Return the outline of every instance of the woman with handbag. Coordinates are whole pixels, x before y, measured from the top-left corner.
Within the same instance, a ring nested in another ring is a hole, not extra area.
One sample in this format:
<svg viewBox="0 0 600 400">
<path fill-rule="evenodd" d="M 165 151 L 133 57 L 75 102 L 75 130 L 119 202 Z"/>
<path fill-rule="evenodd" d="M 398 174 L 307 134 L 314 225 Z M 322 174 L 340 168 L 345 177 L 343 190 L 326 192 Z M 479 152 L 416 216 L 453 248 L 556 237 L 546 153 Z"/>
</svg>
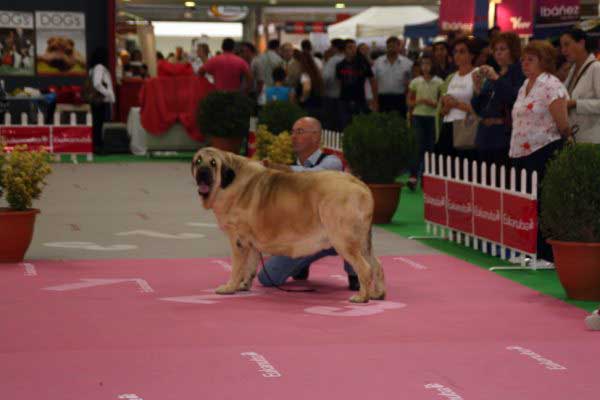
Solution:
<svg viewBox="0 0 600 400">
<path fill-rule="evenodd" d="M 473 152 L 477 122 L 470 103 L 473 95 L 473 75 L 476 71 L 473 64 L 477 54 L 473 41 L 467 38 L 463 38 L 455 41 L 453 52 L 454 62 L 458 70 L 447 78 L 448 86 L 446 93 L 441 99 L 441 112 L 444 116 L 436 151 L 441 154 L 473 159 Z"/>
<path fill-rule="evenodd" d="M 91 84 L 91 92 L 96 92 L 87 95 L 89 101 L 92 109 L 93 131 L 93 146 L 95 154 L 103 154 L 103 141 L 102 130 L 104 122 L 111 121 L 111 111 L 112 105 L 115 101 L 111 75 L 107 67 L 108 63 L 108 50 L 104 47 L 97 47 L 93 53 L 90 62 L 91 67 L 88 78 Z"/>
<path fill-rule="evenodd" d="M 560 38 L 561 50 L 567 61 L 573 64 L 569 71 L 565 82 L 570 98 L 567 103 L 569 114 L 569 121 L 572 126 L 577 125 L 579 130 L 576 136 L 578 142 L 600 143 L 600 62 L 596 61 L 593 51 L 593 47 L 587 33 L 579 29 L 573 29 L 562 34 Z"/>
<path fill-rule="evenodd" d="M 511 162 L 516 169 L 519 177 L 521 168 L 531 173 L 536 170 L 538 177 L 538 182 L 542 183 L 548 160 L 563 146 L 564 138 L 571 136 L 567 112 L 567 103 L 569 96 L 566 89 L 557 77 L 553 75 L 556 65 L 556 50 L 549 42 L 540 40 L 533 40 L 523 49 L 522 67 L 526 80 L 520 89 L 512 111 L 512 119 L 513 123 L 509 154 Z M 544 260 L 553 261 L 552 249 L 541 236 L 538 229 L 538 237 L 537 256 Z M 542 209 L 539 203 L 540 196 L 538 196 L 538 210 Z"/>
<path fill-rule="evenodd" d="M 474 74 L 475 94 L 471 101 L 473 109 L 481 119 L 478 127 L 475 141 L 478 161 L 487 163 L 489 172 L 490 164 L 495 164 L 497 168 L 497 182 L 498 182 L 500 167 L 508 164 L 508 156 L 512 125 L 511 112 L 519 91 L 525 79 L 520 65 L 521 47 L 519 36 L 513 32 L 502 32 L 494 37 L 490 44 L 495 62 L 498 66 L 498 71 L 488 64 L 480 67 L 481 74 Z"/>
</svg>

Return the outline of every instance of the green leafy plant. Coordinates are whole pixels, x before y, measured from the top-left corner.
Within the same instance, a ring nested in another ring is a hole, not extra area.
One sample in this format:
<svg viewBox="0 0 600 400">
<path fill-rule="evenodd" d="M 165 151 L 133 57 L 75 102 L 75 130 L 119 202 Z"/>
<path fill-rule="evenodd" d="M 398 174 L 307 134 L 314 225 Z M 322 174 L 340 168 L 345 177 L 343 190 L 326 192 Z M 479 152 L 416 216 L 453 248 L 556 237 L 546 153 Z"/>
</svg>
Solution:
<svg viewBox="0 0 600 400">
<path fill-rule="evenodd" d="M 219 137 L 243 137 L 248 134 L 250 117 L 252 116 L 255 106 L 253 101 L 247 96 L 239 92 L 217 91 L 213 91 L 199 102 L 197 112 L 197 123 L 200 130 L 204 135 Z"/>
<path fill-rule="evenodd" d="M 259 160 L 268 159 L 275 163 L 289 165 L 293 163 L 295 157 L 292 145 L 291 136 L 287 131 L 282 132 L 278 135 L 274 135 L 267 129 L 266 125 L 259 125 L 256 134 L 256 152 L 253 158 Z"/>
<path fill-rule="evenodd" d="M 274 134 L 277 135 L 285 131 L 290 132 L 295 122 L 299 119 L 307 115 L 307 114 L 299 105 L 286 101 L 274 101 L 266 104 L 259 113 L 259 124 L 263 124 L 267 126 L 268 130 Z"/>
<path fill-rule="evenodd" d="M 354 117 L 350 125 L 344 130 L 343 143 L 344 156 L 354 174 L 358 176 L 365 182 L 379 184 L 394 183 L 399 174 L 409 166 L 414 157 L 414 134 L 407 128 L 405 120 L 397 113 L 372 113 L 367 115 L 358 115 Z"/>
<path fill-rule="evenodd" d="M 17 211 L 22 211 L 31 208 L 34 199 L 38 199 L 42 192 L 43 187 L 46 183 L 45 178 L 51 171 L 49 156 L 45 150 L 37 151 L 29 151 L 26 146 L 17 146 L 9 153 L 4 152 L 4 145 L 0 142 L 0 186 L 10 208 Z"/>
<path fill-rule="evenodd" d="M 542 230 L 547 237 L 561 241 L 586 242 L 600 242 L 600 145 L 588 144 L 575 144 L 567 146 L 548 164 L 546 174 L 541 184 L 541 205 L 540 225 Z"/>
</svg>

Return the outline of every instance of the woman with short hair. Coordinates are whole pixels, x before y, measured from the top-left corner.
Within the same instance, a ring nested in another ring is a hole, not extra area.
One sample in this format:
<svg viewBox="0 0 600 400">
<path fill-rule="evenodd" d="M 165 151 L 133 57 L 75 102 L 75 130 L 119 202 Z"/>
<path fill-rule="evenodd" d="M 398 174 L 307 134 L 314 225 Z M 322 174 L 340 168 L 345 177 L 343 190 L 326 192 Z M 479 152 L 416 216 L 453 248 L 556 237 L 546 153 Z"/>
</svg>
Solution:
<svg viewBox="0 0 600 400">
<path fill-rule="evenodd" d="M 512 125 L 511 116 L 511 111 L 516 100 L 519 90 L 525 79 L 520 65 L 521 49 L 520 38 L 513 32 L 503 32 L 494 36 L 490 44 L 494 60 L 498 66 L 497 70 L 489 65 L 484 65 L 479 68 L 480 74 L 474 74 L 475 95 L 471 101 L 473 109 L 481 119 L 476 134 L 476 145 L 478 161 L 488 163 L 488 168 L 493 162 L 499 170 L 500 166 L 508 164 L 508 156 Z"/>
<path fill-rule="evenodd" d="M 557 52 L 549 42 L 540 40 L 533 40 L 523 49 L 522 68 L 527 79 L 520 89 L 512 111 L 513 125 L 509 153 L 513 166 L 517 168 L 517 173 L 524 169 L 531 173 L 536 170 L 538 177 L 538 182 L 542 183 L 546 168 L 546 164 L 556 151 L 561 149 L 565 138 L 571 135 L 567 113 L 567 103 L 569 96 L 565 87 L 553 73 L 555 72 Z M 552 251 L 550 247 L 541 236 L 538 230 L 538 243 L 537 252 L 538 258 L 553 261 Z"/>
</svg>

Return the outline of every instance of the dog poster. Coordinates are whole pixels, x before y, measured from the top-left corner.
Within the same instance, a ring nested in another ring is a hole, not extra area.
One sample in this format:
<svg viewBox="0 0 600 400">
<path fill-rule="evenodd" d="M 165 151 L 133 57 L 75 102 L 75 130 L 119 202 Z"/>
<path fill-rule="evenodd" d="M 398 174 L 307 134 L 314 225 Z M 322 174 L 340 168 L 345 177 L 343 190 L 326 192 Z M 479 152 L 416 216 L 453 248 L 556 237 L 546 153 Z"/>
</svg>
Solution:
<svg viewBox="0 0 600 400">
<path fill-rule="evenodd" d="M 34 48 L 34 24 L 33 13 L 13 11 L 6 11 L 0 10 L 0 76 L 30 76 L 34 75 L 34 59 L 35 55 Z"/>
<path fill-rule="evenodd" d="M 48 11 L 36 11 L 35 15 L 36 27 L 36 47 L 37 51 L 36 64 L 38 75 L 53 76 L 86 76 L 86 50 L 85 17 L 84 13 Z"/>
</svg>

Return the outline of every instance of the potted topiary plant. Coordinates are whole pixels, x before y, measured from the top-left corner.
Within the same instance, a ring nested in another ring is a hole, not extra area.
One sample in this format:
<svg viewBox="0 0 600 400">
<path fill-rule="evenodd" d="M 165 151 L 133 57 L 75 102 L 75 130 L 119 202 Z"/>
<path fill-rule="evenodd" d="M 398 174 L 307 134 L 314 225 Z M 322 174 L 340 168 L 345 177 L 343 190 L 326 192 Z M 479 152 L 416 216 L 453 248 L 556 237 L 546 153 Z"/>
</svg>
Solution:
<svg viewBox="0 0 600 400">
<path fill-rule="evenodd" d="M 28 151 L 26 146 L 16 146 L 10 153 L 4 152 L 4 145 L 0 142 L 0 187 L 9 207 L 0 207 L 0 262 L 21 262 L 32 240 L 35 218 L 39 210 L 32 208 L 32 201 L 40 196 L 45 183 L 44 179 L 51 171 L 47 151 Z"/>
<path fill-rule="evenodd" d="M 266 125 L 267 129 L 274 134 L 277 135 L 285 131 L 290 132 L 295 122 L 299 119 L 307 115 L 307 114 L 299 105 L 286 101 L 274 101 L 266 104 L 259 113 L 258 117 L 260 125 Z"/>
<path fill-rule="evenodd" d="M 413 156 L 414 142 L 414 136 L 407 127 L 405 119 L 397 113 L 372 113 L 367 115 L 359 115 L 354 117 L 350 125 L 344 130 L 343 143 L 344 156 L 347 161 L 352 172 L 365 182 L 370 187 L 375 199 L 375 213 L 373 219 L 373 223 L 390 223 L 398 204 L 402 184 L 395 181 L 400 173 L 409 166 Z"/>
<path fill-rule="evenodd" d="M 540 224 L 543 233 L 550 238 L 549 242 L 552 246 L 557 274 L 569 298 L 580 300 L 600 301 L 600 145 L 588 144 L 573 144 L 567 146 L 548 164 L 546 174 L 541 184 L 541 207 Z"/>
<path fill-rule="evenodd" d="M 255 107 L 252 99 L 240 92 L 218 91 L 213 91 L 200 101 L 198 105 L 197 116 L 197 121 L 200 131 L 207 135 L 209 144 L 215 147 L 228 151 L 239 153 L 241 145 L 249 130 L 249 123 Z"/>
</svg>

